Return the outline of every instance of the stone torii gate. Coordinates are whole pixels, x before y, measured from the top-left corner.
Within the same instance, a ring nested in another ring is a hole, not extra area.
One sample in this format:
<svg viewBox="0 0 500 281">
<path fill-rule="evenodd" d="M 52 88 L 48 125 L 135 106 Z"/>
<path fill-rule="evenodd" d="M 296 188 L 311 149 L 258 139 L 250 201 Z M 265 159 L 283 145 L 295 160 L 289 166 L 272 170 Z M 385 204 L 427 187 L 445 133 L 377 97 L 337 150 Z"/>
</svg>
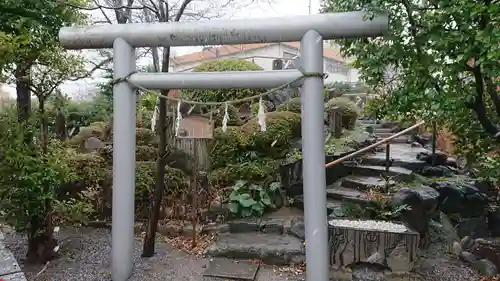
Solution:
<svg viewBox="0 0 500 281">
<path fill-rule="evenodd" d="M 323 78 L 317 75 L 303 75 L 309 73 L 323 73 L 323 40 L 380 36 L 388 31 L 388 15 L 378 15 L 367 21 L 363 12 L 348 12 L 248 20 L 225 20 L 196 22 L 142 23 L 76 27 L 65 27 L 60 30 L 59 37 L 62 47 L 69 49 L 86 49 L 113 48 L 114 80 L 127 80 L 113 85 L 113 185 L 112 216 L 112 281 L 127 281 L 133 272 L 134 216 L 136 92 L 134 85 L 150 89 L 181 89 L 190 88 L 209 89 L 232 88 L 273 88 L 294 80 L 301 79 L 293 86 L 301 86 L 303 154 L 304 167 L 303 172 L 307 270 L 306 277 L 308 281 L 329 281 L 329 256 L 327 228 L 324 138 L 324 85 Z M 301 70 L 295 70 L 207 73 L 135 73 L 136 67 L 135 48 L 142 47 L 216 45 L 262 43 L 290 42 L 301 40 Z"/>
</svg>

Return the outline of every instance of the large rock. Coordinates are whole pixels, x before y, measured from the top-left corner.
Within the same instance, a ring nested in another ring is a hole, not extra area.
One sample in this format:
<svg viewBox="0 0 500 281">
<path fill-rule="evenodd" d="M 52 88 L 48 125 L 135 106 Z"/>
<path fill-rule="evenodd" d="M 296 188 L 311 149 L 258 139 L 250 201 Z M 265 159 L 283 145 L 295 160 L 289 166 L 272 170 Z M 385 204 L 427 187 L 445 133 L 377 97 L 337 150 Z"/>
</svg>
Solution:
<svg viewBox="0 0 500 281">
<path fill-rule="evenodd" d="M 431 142 L 432 138 L 432 134 L 428 133 L 423 133 L 425 134 L 415 135 L 413 137 L 414 141 L 418 143 L 422 146 L 426 146 Z"/>
<path fill-rule="evenodd" d="M 456 213 L 460 213 L 461 205 L 464 200 L 464 195 L 460 189 L 455 183 L 451 182 L 435 182 L 430 185 L 439 193 L 438 202 L 438 206 L 440 210 L 448 214 Z"/>
<path fill-rule="evenodd" d="M 453 171 L 447 167 L 445 166 L 427 166 L 423 168 L 421 172 L 421 175 L 428 177 L 450 177 L 454 175 Z"/>
<path fill-rule="evenodd" d="M 489 212 L 487 217 L 488 219 L 488 224 L 490 232 L 493 237 L 500 237 L 500 209 L 496 209 Z"/>
<path fill-rule="evenodd" d="M 432 164 L 433 157 L 432 152 L 427 150 L 428 151 L 423 151 L 417 154 L 416 158 L 421 161 L 423 161 L 430 165 Z M 446 165 L 446 161 L 448 157 L 445 153 L 436 150 L 435 154 L 436 160 L 435 165 L 440 166 L 442 166 Z"/>
<path fill-rule="evenodd" d="M 422 238 L 424 238 L 428 232 L 429 222 L 429 215 L 435 207 L 437 194 L 426 193 L 424 192 L 425 188 L 423 186 L 421 189 L 424 196 L 416 190 L 408 188 L 403 188 L 401 189 L 393 195 L 391 204 L 394 209 L 405 205 L 410 208 L 402 210 L 401 215 L 401 220 L 408 224 L 408 226 L 419 233 Z"/>
<path fill-rule="evenodd" d="M 461 237 L 469 236 L 475 238 L 481 238 L 489 236 L 489 231 L 487 222 L 485 217 L 475 217 L 473 218 L 466 218 L 459 221 L 456 227 L 458 235 Z"/>
<path fill-rule="evenodd" d="M 465 202 L 464 202 L 462 215 L 468 217 L 485 216 L 488 203 L 488 199 L 487 195 L 483 193 L 475 187 L 471 185 L 464 184 L 460 187 L 464 195 Z"/>
<path fill-rule="evenodd" d="M 485 216 L 488 203 L 488 196 L 472 185 L 464 183 L 460 183 L 448 181 L 443 181 L 441 182 L 435 182 L 429 185 L 439 192 L 438 202 L 438 206 L 440 210 L 448 214 L 459 214 L 465 218 Z"/>
<path fill-rule="evenodd" d="M 497 268 L 492 262 L 487 259 L 480 259 L 482 260 L 477 260 L 472 263 L 473 267 L 478 271 L 484 276 L 488 277 L 492 277 L 496 276 L 498 272 Z"/>
<path fill-rule="evenodd" d="M 486 259 L 492 262 L 496 267 L 496 268 L 500 268 L 500 241 L 496 239 L 475 239 L 475 245 L 471 251 L 474 255 L 482 259 Z"/>
</svg>

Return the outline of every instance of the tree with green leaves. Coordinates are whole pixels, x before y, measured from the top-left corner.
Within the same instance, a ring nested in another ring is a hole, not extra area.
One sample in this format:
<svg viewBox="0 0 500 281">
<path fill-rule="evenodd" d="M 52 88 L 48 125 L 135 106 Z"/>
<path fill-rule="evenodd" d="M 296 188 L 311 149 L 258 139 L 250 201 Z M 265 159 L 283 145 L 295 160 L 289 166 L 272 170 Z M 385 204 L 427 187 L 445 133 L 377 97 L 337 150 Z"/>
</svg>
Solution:
<svg viewBox="0 0 500 281">
<path fill-rule="evenodd" d="M 59 48 L 58 35 L 59 29 L 64 26 L 83 22 L 87 16 L 79 9 L 73 8 L 72 4 L 86 5 L 86 0 L 74 0 L 62 1 L 58 0 L 40 1 L 29 0 L 23 1 L 7 0 L 0 3 L 0 67 L 2 79 L 16 84 L 17 92 L 17 112 L 19 123 L 12 119 L 12 115 L 2 116 L 2 123 L 9 126 L 2 127 L 0 143 L 0 199 L 3 218 L 17 229 L 28 233 L 28 260 L 35 262 L 45 262 L 54 257 L 57 243 L 53 236 L 54 223 L 53 216 L 57 211 L 58 206 L 70 207 L 76 204 L 60 204 L 60 188 L 74 179 L 74 174 L 64 160 L 67 153 L 61 143 L 48 138 L 48 117 L 45 111 L 46 102 L 49 97 L 59 93 L 58 87 L 66 80 L 71 78 L 76 79 L 85 75 L 81 58 Z M 37 97 L 38 111 L 31 115 L 31 94 Z"/>
<path fill-rule="evenodd" d="M 384 93 L 385 101 L 384 106 L 387 114 L 404 118 L 413 116 L 444 125 L 455 135 L 457 148 L 473 160 L 482 153 L 498 147 L 500 140 L 500 98 L 498 89 L 500 72 L 500 3 L 496 0 L 432 0 L 424 1 L 402 0 L 322 0 L 323 11 L 345 11 L 360 10 L 367 11 L 369 15 L 379 12 L 388 12 L 390 16 L 389 25 L 389 35 L 377 38 L 336 40 L 344 54 L 356 58 L 354 66 L 360 69 L 363 78 L 368 85 Z"/>
<path fill-rule="evenodd" d="M 87 0 L 72 0 L 64 1 L 54 0 L 44 1 L 28 0 L 24 1 L 6 0 L 0 3 L 0 42 L 0 73 L 3 78 L 12 78 L 16 84 L 18 109 L 20 117 L 29 115 L 31 107 L 31 102 L 32 68 L 44 54 L 60 52 L 58 41 L 58 32 L 61 27 L 76 23 L 81 23 L 86 19 L 86 15 L 79 9 L 72 8 L 71 4 L 86 6 Z"/>
</svg>

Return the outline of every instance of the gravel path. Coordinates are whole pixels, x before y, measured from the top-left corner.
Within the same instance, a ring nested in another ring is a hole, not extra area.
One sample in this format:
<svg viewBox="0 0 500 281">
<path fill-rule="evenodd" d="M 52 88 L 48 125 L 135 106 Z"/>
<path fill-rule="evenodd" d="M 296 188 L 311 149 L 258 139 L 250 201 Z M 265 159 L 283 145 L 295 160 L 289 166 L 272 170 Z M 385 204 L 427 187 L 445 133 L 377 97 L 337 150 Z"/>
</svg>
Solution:
<svg viewBox="0 0 500 281">
<path fill-rule="evenodd" d="M 60 250 L 61 257 L 49 264 L 46 270 L 36 278 L 36 281 L 80 281 L 84 280 L 95 281 L 107 281 L 111 280 L 109 268 L 110 266 L 109 253 L 111 249 L 111 234 L 109 229 L 98 229 L 82 228 L 77 231 L 65 229 L 60 231 L 59 239 L 64 242 Z M 140 258 L 142 247 L 142 239 L 137 239 L 134 251 L 135 269 L 130 281 L 143 281 L 148 280 L 157 281 L 220 281 L 218 279 L 202 277 L 208 263 L 208 259 L 192 257 L 176 249 L 164 242 L 156 242 L 157 254 L 151 258 Z M 16 233 L 7 233 L 5 237 L 4 243 L 15 255 L 29 280 L 41 270 L 43 266 L 29 266 L 22 263 L 26 252 L 26 238 Z M 298 281 L 303 280 L 303 276 L 296 276 L 286 273 L 276 272 L 270 267 L 261 267 L 257 281 Z"/>
<path fill-rule="evenodd" d="M 36 281 L 80 281 L 84 280 L 99 281 L 111 281 L 109 269 L 110 264 L 109 255 L 111 248 L 111 234 L 109 229 L 102 229 L 83 228 L 78 231 L 71 229 L 60 230 L 59 239 L 64 242 L 60 250 L 61 257 L 49 264 L 46 270 L 36 278 Z M 142 247 L 142 239 L 137 239 L 134 253 L 135 269 L 130 281 L 143 281 L 147 280 L 160 281 L 227 281 L 215 278 L 206 278 L 202 276 L 210 260 L 201 258 L 195 258 L 174 248 L 170 244 L 163 242 L 157 242 L 157 254 L 151 258 L 141 258 L 140 254 Z M 423 281 L 436 281 L 479 280 L 480 276 L 467 265 L 456 259 L 445 254 L 448 250 L 444 244 L 431 245 L 425 254 L 426 258 L 419 260 L 417 264 L 416 272 L 423 277 Z M 5 234 L 5 244 L 15 255 L 29 280 L 41 270 L 43 266 L 29 266 L 22 264 L 26 251 L 26 238 L 20 235 L 12 232 Z M 303 281 L 306 276 L 296 276 L 289 273 L 277 272 L 270 267 L 261 266 L 258 276 L 257 281 Z M 367 267 L 363 267 L 354 270 L 354 281 L 384 281 L 382 275 L 374 269 Z"/>
<path fill-rule="evenodd" d="M 481 276 L 471 268 L 471 266 L 448 254 L 449 250 L 448 242 L 444 241 L 433 241 L 422 254 L 423 257 L 416 263 L 416 271 L 426 281 L 476 281 L 481 279 Z"/>
</svg>

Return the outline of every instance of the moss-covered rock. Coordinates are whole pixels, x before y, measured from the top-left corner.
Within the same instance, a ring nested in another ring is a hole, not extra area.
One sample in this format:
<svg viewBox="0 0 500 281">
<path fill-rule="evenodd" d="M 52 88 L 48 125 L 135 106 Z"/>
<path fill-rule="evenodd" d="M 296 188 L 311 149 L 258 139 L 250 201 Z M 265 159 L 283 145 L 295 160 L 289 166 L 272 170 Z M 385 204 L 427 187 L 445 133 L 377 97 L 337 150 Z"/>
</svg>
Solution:
<svg viewBox="0 0 500 281">
<path fill-rule="evenodd" d="M 241 152 L 245 151 L 242 133 L 240 127 L 234 126 L 229 126 L 225 132 L 223 132 L 222 128 L 216 128 L 214 132 L 214 139 L 211 146 L 210 152 L 210 156 L 212 163 L 212 168 L 216 169 L 217 168 L 226 166 L 230 163 L 234 163 L 236 159 Z"/>
<path fill-rule="evenodd" d="M 245 146 L 251 148 L 251 150 L 256 151 L 273 158 L 282 157 L 290 147 L 293 140 L 301 136 L 301 119 L 300 114 L 284 111 L 280 112 L 271 112 L 266 114 L 266 131 L 262 132 L 257 117 L 250 120 L 240 128 L 244 138 Z"/>
<path fill-rule="evenodd" d="M 301 112 L 301 104 L 300 97 L 295 97 L 297 98 L 293 98 L 281 104 L 277 107 L 277 111 L 288 111 L 300 114 Z"/>
<path fill-rule="evenodd" d="M 325 114 L 327 114 L 335 108 L 339 108 L 342 112 L 342 124 L 343 128 L 348 129 L 354 129 L 356 122 L 360 115 L 360 111 L 357 105 L 349 99 L 345 97 L 339 97 L 337 98 L 333 98 L 328 101 L 325 105 Z"/>
</svg>

